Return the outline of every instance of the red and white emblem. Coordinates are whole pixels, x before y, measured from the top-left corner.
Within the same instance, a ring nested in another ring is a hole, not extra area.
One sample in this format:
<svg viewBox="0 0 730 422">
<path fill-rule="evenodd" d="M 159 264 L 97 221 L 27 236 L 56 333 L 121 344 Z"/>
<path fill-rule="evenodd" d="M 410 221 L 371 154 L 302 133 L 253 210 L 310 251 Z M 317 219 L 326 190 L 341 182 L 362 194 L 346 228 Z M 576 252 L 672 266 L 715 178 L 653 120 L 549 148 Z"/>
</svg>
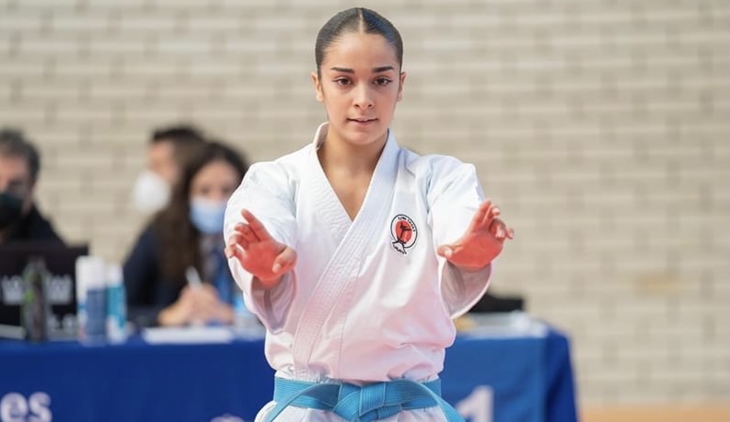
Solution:
<svg viewBox="0 0 730 422">
<path fill-rule="evenodd" d="M 418 231 L 415 224 L 411 218 L 403 214 L 397 214 L 391 222 L 390 228 L 391 236 L 393 240 L 391 244 L 395 250 L 406 256 L 409 247 L 410 249 L 416 242 L 418 235 Z"/>
</svg>

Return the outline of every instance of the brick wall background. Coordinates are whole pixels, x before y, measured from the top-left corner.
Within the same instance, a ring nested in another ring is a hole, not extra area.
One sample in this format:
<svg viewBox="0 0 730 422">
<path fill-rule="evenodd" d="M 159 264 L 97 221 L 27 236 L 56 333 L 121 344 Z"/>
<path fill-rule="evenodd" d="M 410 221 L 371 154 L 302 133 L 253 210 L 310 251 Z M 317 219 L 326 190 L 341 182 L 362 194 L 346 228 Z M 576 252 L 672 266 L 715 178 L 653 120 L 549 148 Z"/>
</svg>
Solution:
<svg viewBox="0 0 730 422">
<path fill-rule="evenodd" d="M 471 1 L 403 0 L 363 2 L 393 20 L 405 39 L 405 70 L 409 71 L 404 100 L 397 111 L 395 129 L 401 143 L 423 152 L 450 153 L 477 164 L 486 192 L 501 204 L 506 219 L 516 227 L 518 238 L 503 255 L 493 283 L 495 293 L 525 293 L 530 311 L 571 333 L 581 404 L 700 403 L 727 399 L 730 389 L 730 90 L 730 4 L 722 0 L 594 0 L 505 0 Z M 39 204 L 69 241 L 90 241 L 93 251 L 110 260 L 122 260 L 144 220 L 128 205 L 132 184 L 143 165 L 146 138 L 154 126 L 188 120 L 244 149 L 254 161 L 273 158 L 307 143 L 324 114 L 314 97 L 309 78 L 316 32 L 326 19 L 350 2 L 309 1 L 153 0 L 0 0 L 0 124 L 20 127 L 41 147 L 44 161 L 39 188 Z"/>
</svg>

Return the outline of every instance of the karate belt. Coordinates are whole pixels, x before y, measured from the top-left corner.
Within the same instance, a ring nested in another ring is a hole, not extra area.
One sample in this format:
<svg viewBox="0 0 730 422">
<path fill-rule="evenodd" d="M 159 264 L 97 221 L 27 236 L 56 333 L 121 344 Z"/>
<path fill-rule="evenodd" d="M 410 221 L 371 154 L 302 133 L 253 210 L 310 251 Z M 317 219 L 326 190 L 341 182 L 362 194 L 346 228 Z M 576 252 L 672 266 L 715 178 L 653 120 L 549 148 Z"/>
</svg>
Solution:
<svg viewBox="0 0 730 422">
<path fill-rule="evenodd" d="M 317 383 L 282 379 L 277 377 L 275 383 L 274 400 L 278 403 L 266 417 L 265 422 L 272 422 L 287 406 L 292 406 L 329 411 L 350 422 L 368 422 L 387 418 L 406 410 L 420 409 L 439 406 L 449 422 L 464 422 L 463 418 L 457 413 L 455 409 L 440 397 L 441 384 L 439 379 L 424 383 L 407 380 L 397 380 L 386 382 L 380 382 L 362 386 L 344 383 Z"/>
</svg>

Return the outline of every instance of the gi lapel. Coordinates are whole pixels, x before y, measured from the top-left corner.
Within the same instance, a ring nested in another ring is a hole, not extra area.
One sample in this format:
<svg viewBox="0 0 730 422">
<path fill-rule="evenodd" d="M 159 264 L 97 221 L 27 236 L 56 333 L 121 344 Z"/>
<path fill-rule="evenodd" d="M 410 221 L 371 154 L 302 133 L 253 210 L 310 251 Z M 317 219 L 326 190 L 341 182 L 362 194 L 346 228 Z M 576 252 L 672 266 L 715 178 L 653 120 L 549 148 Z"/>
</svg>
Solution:
<svg viewBox="0 0 730 422">
<path fill-rule="evenodd" d="M 307 157 L 308 165 L 307 178 L 304 189 L 312 194 L 312 202 L 316 208 L 317 217 L 316 220 L 323 222 L 327 230 L 338 245 L 342 243 L 345 235 L 352 223 L 348 215 L 331 186 L 319 162 L 317 151 L 327 132 L 328 125 L 325 123 L 319 127 L 314 140 L 314 144 Z"/>
<path fill-rule="evenodd" d="M 306 367 L 326 323 L 338 298 L 354 283 L 368 249 L 372 247 L 373 229 L 377 227 L 387 227 L 387 214 L 393 199 L 400 149 L 390 131 L 387 141 L 375 170 L 362 206 L 355 219 L 346 231 L 341 241 L 325 268 L 310 296 L 309 301 L 303 311 L 296 332 L 292 350 L 297 378 L 306 379 L 308 374 Z M 331 201 L 334 193 L 329 185 L 329 192 L 321 187 L 312 194 L 322 195 L 322 201 Z M 323 173 L 317 160 L 314 169 Z M 343 207 L 342 214 L 346 215 Z"/>
</svg>

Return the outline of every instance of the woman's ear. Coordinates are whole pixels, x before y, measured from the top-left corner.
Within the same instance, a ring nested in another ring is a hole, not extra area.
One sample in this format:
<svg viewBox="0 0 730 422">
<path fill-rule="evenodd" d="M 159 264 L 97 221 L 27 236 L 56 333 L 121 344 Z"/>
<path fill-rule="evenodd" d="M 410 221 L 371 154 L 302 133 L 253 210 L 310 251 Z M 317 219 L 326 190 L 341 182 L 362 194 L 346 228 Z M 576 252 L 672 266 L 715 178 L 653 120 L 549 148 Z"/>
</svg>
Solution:
<svg viewBox="0 0 730 422">
<path fill-rule="evenodd" d="M 399 81 L 399 85 L 397 97 L 397 101 L 401 101 L 403 96 L 403 89 L 406 77 L 406 72 L 401 72 L 400 75 Z"/>
<path fill-rule="evenodd" d="M 318 102 L 323 102 L 324 98 L 324 95 L 323 95 L 321 82 L 316 71 L 311 73 L 311 78 L 313 83 L 314 89 L 315 87 L 316 98 Z"/>
</svg>

